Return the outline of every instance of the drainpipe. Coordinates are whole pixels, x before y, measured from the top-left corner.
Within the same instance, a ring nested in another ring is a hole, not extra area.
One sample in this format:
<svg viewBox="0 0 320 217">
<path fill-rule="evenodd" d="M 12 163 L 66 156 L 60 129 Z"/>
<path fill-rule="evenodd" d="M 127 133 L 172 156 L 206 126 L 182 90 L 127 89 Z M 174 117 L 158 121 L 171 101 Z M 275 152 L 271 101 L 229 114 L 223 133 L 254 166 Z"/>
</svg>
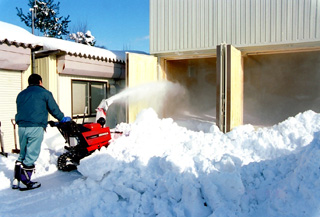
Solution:
<svg viewBox="0 0 320 217">
<path fill-rule="evenodd" d="M 35 0 L 34 5 L 34 7 L 32 8 L 30 8 L 30 10 L 32 13 L 32 33 L 34 36 L 34 20 L 36 16 L 36 10 L 37 6 L 36 4 L 37 0 Z M 35 51 L 31 50 L 32 62 L 32 74 L 36 73 L 35 72 Z"/>
</svg>

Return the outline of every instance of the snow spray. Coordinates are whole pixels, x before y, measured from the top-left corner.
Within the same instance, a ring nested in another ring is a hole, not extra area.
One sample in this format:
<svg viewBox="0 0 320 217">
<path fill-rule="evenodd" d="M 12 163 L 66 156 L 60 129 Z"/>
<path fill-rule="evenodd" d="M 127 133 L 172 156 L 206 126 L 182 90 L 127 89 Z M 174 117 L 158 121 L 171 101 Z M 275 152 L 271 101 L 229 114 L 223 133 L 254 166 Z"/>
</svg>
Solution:
<svg viewBox="0 0 320 217">
<path fill-rule="evenodd" d="M 155 111 L 161 111 L 167 102 L 179 98 L 183 97 L 186 93 L 185 88 L 179 84 L 168 81 L 159 81 L 153 82 L 143 84 L 133 87 L 127 88 L 119 93 L 107 99 L 103 99 L 97 109 L 97 118 L 104 116 L 102 109 L 106 112 L 109 106 L 115 102 L 122 103 L 129 102 L 130 104 L 134 104 L 142 101 L 150 103 Z"/>
</svg>

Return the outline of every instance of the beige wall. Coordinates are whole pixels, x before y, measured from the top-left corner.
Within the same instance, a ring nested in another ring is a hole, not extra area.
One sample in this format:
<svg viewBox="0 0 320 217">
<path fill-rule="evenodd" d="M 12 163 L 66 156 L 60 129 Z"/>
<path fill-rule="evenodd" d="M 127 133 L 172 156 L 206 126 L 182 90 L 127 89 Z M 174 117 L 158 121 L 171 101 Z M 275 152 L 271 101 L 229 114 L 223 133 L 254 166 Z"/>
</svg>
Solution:
<svg viewBox="0 0 320 217">
<path fill-rule="evenodd" d="M 127 53 L 127 67 L 126 82 L 128 88 L 133 88 L 139 85 L 160 80 L 160 76 L 158 74 L 157 62 L 157 58 L 153 56 L 133 53 Z M 128 103 L 127 120 L 130 123 L 134 122 L 138 113 L 145 108 L 152 107 L 152 104 L 153 103 L 141 100 L 138 102 L 131 98 Z"/>
<path fill-rule="evenodd" d="M 59 105 L 58 92 L 58 88 L 57 81 L 58 77 L 56 63 L 56 57 L 55 55 L 51 55 L 46 57 L 36 59 L 35 63 L 36 65 L 35 69 L 36 73 L 40 75 L 42 78 L 43 86 L 52 93 L 54 98 L 57 102 Z M 49 114 L 48 120 L 54 120 L 54 118 Z"/>
<path fill-rule="evenodd" d="M 26 71 L 22 71 L 21 74 L 21 90 L 22 90 L 28 87 L 28 79 L 32 72 L 32 66 L 30 65 L 28 69 Z"/>
<path fill-rule="evenodd" d="M 232 46 L 227 46 L 227 68 L 228 68 L 226 73 L 227 77 L 227 96 L 226 100 L 227 106 L 226 105 L 227 111 L 227 117 L 226 130 L 229 131 L 238 126 L 243 124 L 243 79 L 244 75 L 243 70 L 243 62 L 241 52 Z"/>
<path fill-rule="evenodd" d="M 56 63 L 56 56 L 54 55 L 50 55 L 50 56 L 42 58 L 36 59 L 36 73 L 40 75 L 41 75 L 43 84 L 44 87 L 51 92 L 56 100 L 58 100 L 58 93 L 57 95 L 58 90 L 57 79 L 58 77 Z"/>
</svg>

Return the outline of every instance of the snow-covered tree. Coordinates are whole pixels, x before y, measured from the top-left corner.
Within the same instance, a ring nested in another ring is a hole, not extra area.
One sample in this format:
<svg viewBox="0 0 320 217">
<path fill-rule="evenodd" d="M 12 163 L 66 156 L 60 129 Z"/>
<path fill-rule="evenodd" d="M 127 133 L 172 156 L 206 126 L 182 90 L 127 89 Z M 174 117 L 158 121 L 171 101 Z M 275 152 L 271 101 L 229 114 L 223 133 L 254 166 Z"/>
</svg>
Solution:
<svg viewBox="0 0 320 217">
<path fill-rule="evenodd" d="M 69 37 L 72 41 L 73 40 L 78 43 L 94 46 L 96 41 L 95 42 L 95 37 L 90 33 L 92 32 L 88 30 L 88 31 L 85 32 L 87 33 L 79 32 L 70 34 Z"/>
<path fill-rule="evenodd" d="M 35 0 L 29 0 L 29 3 L 30 9 L 33 9 L 35 13 L 34 24 L 34 28 L 39 30 L 45 36 L 49 37 L 62 38 L 63 35 L 69 34 L 68 27 L 69 21 L 69 14 L 67 17 L 59 16 L 60 1 L 56 5 L 53 0 L 37 0 L 35 5 Z M 16 8 L 18 12 L 17 15 L 20 17 L 21 21 L 25 23 L 28 27 L 32 27 L 32 11 L 30 10 L 26 15 L 22 13 L 22 8 Z"/>
</svg>

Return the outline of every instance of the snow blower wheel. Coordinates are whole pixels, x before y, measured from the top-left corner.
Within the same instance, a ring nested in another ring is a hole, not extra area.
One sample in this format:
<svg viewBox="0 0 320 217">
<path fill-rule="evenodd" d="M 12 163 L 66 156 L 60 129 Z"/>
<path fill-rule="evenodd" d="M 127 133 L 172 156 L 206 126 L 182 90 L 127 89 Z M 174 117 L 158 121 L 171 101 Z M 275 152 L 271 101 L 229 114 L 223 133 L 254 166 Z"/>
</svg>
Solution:
<svg viewBox="0 0 320 217">
<path fill-rule="evenodd" d="M 65 153 L 61 155 L 60 155 L 57 162 L 58 169 L 64 171 L 70 171 L 75 170 L 77 169 L 77 165 L 72 161 L 72 157 L 70 153 Z"/>
</svg>

